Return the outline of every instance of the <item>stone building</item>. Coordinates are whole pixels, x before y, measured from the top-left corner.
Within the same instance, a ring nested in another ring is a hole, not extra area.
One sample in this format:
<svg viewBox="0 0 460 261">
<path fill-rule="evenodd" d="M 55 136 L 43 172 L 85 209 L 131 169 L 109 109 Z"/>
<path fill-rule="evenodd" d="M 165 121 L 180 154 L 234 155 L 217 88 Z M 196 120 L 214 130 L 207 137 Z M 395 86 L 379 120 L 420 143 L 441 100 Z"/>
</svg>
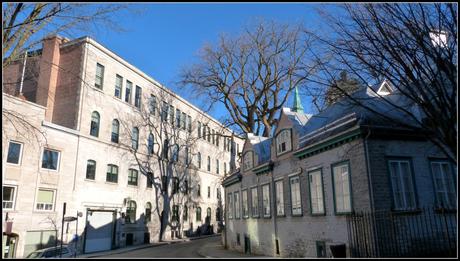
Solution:
<svg viewBox="0 0 460 261">
<path fill-rule="evenodd" d="M 424 131 L 411 128 L 403 128 L 396 124 L 397 119 L 416 127 L 415 121 L 405 117 L 383 100 L 387 99 L 417 113 L 417 107 L 413 106 L 386 81 L 378 85 L 359 90 L 351 95 L 375 111 L 368 110 L 344 98 L 316 115 L 304 114 L 297 91 L 293 108 L 283 108 L 276 128 L 271 138 L 253 136 L 248 134 L 243 148 L 241 167 L 223 181 L 227 203 L 226 214 L 226 229 L 223 241 L 229 249 L 263 255 L 287 257 L 332 257 L 331 247 L 341 246 L 348 257 L 357 255 L 352 240 L 349 217 L 360 212 L 389 213 L 394 218 L 408 219 L 421 213 L 424 206 L 435 206 L 434 211 L 449 209 L 456 211 L 456 166 L 435 146 L 427 140 Z M 405 226 L 393 227 L 394 239 L 386 238 L 386 224 L 376 222 L 372 229 L 380 234 L 369 238 L 368 246 L 377 249 L 383 257 L 385 242 L 394 241 L 401 245 L 407 244 L 412 248 L 423 239 L 425 250 L 431 244 L 440 242 L 438 237 L 445 238 L 446 231 L 450 231 L 449 240 L 456 238 L 456 222 L 446 227 L 436 224 L 426 234 L 418 218 L 411 228 Z M 367 233 L 362 226 L 356 232 Z M 416 227 L 420 227 L 417 233 L 410 234 Z M 402 233 L 411 235 L 407 241 Z"/>
<path fill-rule="evenodd" d="M 224 199 L 220 198 L 222 178 L 237 167 L 237 153 L 244 141 L 223 125 L 89 37 L 71 40 L 53 35 L 43 40 L 43 48 L 27 53 L 27 58 L 14 61 L 3 69 L 2 159 L 3 221 L 3 257 L 22 257 L 37 249 L 53 246 L 61 240 L 65 243 L 76 242 L 79 253 L 88 253 L 150 242 L 159 241 L 160 218 L 164 213 L 170 222 L 163 239 L 188 236 L 211 226 L 216 233 L 223 211 Z M 76 221 L 62 223 L 64 202 L 66 205 L 65 217 L 76 217 L 81 213 Z M 162 163 L 168 170 L 161 169 Z"/>
</svg>

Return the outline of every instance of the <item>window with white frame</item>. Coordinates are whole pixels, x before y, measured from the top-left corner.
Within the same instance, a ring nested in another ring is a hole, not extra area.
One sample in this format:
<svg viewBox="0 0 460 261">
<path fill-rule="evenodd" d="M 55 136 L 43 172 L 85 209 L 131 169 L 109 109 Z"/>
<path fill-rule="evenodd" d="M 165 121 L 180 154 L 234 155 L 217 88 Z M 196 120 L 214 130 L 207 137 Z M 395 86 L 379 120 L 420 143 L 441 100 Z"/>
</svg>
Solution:
<svg viewBox="0 0 460 261">
<path fill-rule="evenodd" d="M 235 218 L 240 218 L 240 207 L 239 192 L 234 192 L 234 198 L 235 214 Z"/>
<path fill-rule="evenodd" d="M 133 169 L 129 169 L 128 172 L 128 185 L 130 185 L 137 186 L 138 184 L 138 171 Z"/>
<path fill-rule="evenodd" d="M 415 209 L 416 205 L 415 194 L 410 165 L 410 162 L 407 160 L 388 160 L 392 189 L 394 209 L 397 210 L 408 210 Z"/>
<path fill-rule="evenodd" d="M 114 92 L 115 97 L 120 98 L 121 100 L 122 94 L 122 87 L 123 77 L 121 77 L 121 76 L 117 74 L 116 76 L 115 87 L 115 94 Z"/>
<path fill-rule="evenodd" d="M 457 182 L 453 173 L 451 165 L 448 161 L 432 161 L 431 164 L 433 178 L 435 191 L 436 195 L 436 206 L 451 209 L 455 209 L 457 204 L 456 197 L 456 186 Z"/>
<path fill-rule="evenodd" d="M 312 214 L 323 214 L 325 213 L 323 195 L 322 173 L 321 170 L 316 170 L 308 173 L 310 188 L 310 192 L 311 210 Z"/>
<path fill-rule="evenodd" d="M 232 193 L 228 193 L 227 207 L 228 211 L 228 218 L 231 219 L 233 218 L 233 214 L 232 214 L 233 212 Z"/>
<path fill-rule="evenodd" d="M 259 216 L 258 209 L 258 194 L 257 187 L 255 187 L 251 189 L 251 194 L 252 212 L 252 217 L 257 217 Z"/>
<path fill-rule="evenodd" d="M 36 210 L 47 211 L 52 211 L 54 207 L 54 197 L 55 191 L 53 190 L 39 189 L 38 192 L 36 203 Z"/>
<path fill-rule="evenodd" d="M 262 193 L 263 205 L 262 203 L 263 209 L 263 213 L 264 217 L 270 217 L 271 213 L 270 204 L 270 189 L 269 184 L 267 184 L 262 186 Z"/>
<path fill-rule="evenodd" d="M 152 115 L 155 115 L 155 112 L 157 107 L 157 103 L 156 96 L 155 97 L 152 93 L 149 100 L 149 110 Z"/>
<path fill-rule="evenodd" d="M 248 206 L 248 194 L 247 190 L 243 190 L 242 193 L 242 214 L 243 218 L 248 218 L 249 213 Z"/>
<path fill-rule="evenodd" d="M 278 155 L 291 150 L 291 130 L 289 129 L 284 129 L 278 133 L 276 140 L 277 148 L 277 155 Z"/>
<path fill-rule="evenodd" d="M 45 148 L 43 152 L 42 161 L 42 168 L 47 169 L 54 170 L 58 170 L 60 152 L 53 150 L 52 150 Z"/>
<path fill-rule="evenodd" d="M 280 180 L 275 182 L 276 197 L 276 201 L 277 215 L 280 216 L 284 216 L 284 203 L 283 180 Z"/>
<path fill-rule="evenodd" d="M 22 149 L 22 144 L 17 142 L 11 141 L 10 140 L 9 145 L 7 159 L 7 163 L 15 164 L 19 165 L 20 164 Z"/>
<path fill-rule="evenodd" d="M 104 71 L 104 66 L 98 63 L 97 64 L 96 69 L 95 86 L 97 88 L 102 90 L 103 89 Z"/>
<path fill-rule="evenodd" d="M 249 151 L 245 153 L 243 162 L 244 170 L 246 171 L 253 168 L 253 151 Z"/>
<path fill-rule="evenodd" d="M 335 209 L 336 213 L 346 213 L 351 212 L 352 209 L 351 202 L 350 185 L 349 166 L 347 162 L 341 164 L 333 166 L 333 185 L 335 198 Z"/>
<path fill-rule="evenodd" d="M 126 82 L 125 101 L 125 102 L 130 103 L 131 103 L 131 99 L 132 85 L 132 81 L 131 83 L 128 79 Z"/>
<path fill-rule="evenodd" d="M 301 215 L 302 211 L 301 204 L 300 182 L 300 180 L 299 176 L 295 176 L 290 178 L 291 206 L 291 211 L 292 215 Z"/>
<path fill-rule="evenodd" d="M 9 209 L 14 209 L 15 205 L 15 199 L 16 187 L 14 186 L 9 186 L 5 185 L 7 186 L 3 186 L 2 208 L 5 210 Z"/>
<path fill-rule="evenodd" d="M 141 103 L 142 91 L 141 87 L 137 86 L 136 85 L 135 100 L 135 105 L 137 108 L 141 108 Z"/>
</svg>

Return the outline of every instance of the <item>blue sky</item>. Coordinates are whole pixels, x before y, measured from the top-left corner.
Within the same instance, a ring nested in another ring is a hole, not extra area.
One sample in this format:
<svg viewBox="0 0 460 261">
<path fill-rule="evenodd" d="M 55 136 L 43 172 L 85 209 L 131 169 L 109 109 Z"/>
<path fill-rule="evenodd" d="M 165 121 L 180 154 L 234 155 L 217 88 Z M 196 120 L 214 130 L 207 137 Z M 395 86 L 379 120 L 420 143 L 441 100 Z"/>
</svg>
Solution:
<svg viewBox="0 0 460 261">
<path fill-rule="evenodd" d="M 312 29 L 320 30 L 320 19 L 315 9 L 320 5 L 305 3 L 229 3 L 171 4 L 146 3 L 130 5 L 133 10 L 142 12 L 124 11 L 118 14 L 117 22 L 126 30 L 121 32 L 99 28 L 92 37 L 105 46 L 150 76 L 177 93 L 197 106 L 201 107 L 200 102 L 191 100 L 188 94 L 188 90 L 182 90 L 177 87 L 176 83 L 181 68 L 193 62 L 199 49 L 206 43 L 213 43 L 220 33 L 238 34 L 244 26 L 260 18 L 267 20 L 273 20 L 284 23 L 303 23 Z M 209 112 L 218 120 L 226 113 L 221 107 Z M 307 113 L 311 111 L 308 98 L 303 97 L 303 105 Z M 292 105 L 292 99 L 289 99 L 288 106 Z M 326 5 L 327 9 L 334 6 Z"/>
</svg>

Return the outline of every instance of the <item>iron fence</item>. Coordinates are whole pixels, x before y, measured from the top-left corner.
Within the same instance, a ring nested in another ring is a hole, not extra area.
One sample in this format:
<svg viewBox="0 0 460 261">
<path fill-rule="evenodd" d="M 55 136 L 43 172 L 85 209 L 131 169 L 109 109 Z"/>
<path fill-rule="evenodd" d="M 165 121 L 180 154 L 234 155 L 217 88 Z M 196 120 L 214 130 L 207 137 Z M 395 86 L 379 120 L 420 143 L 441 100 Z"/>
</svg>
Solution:
<svg viewBox="0 0 460 261">
<path fill-rule="evenodd" d="M 347 217 L 348 232 L 350 245 L 350 253 L 352 257 L 455 257 L 457 254 L 457 211 L 448 211 L 444 209 L 438 209 L 431 207 L 424 207 L 411 212 L 377 211 L 369 212 L 365 211 L 361 212 L 355 212 Z"/>
</svg>

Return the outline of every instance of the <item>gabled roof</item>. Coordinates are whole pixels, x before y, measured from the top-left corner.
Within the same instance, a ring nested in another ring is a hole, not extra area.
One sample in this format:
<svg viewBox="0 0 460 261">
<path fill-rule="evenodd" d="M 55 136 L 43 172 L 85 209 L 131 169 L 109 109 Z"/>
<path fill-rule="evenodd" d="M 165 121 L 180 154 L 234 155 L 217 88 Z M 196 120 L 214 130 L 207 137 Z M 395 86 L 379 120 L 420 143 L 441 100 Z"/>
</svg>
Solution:
<svg viewBox="0 0 460 261">
<path fill-rule="evenodd" d="M 251 144 L 252 144 L 253 150 L 257 155 L 258 157 L 258 161 L 256 164 L 256 166 L 264 163 L 269 161 L 271 156 L 271 151 L 270 147 L 272 139 L 267 137 L 248 135 L 248 139 Z"/>
<path fill-rule="evenodd" d="M 305 112 L 294 112 L 289 108 L 282 108 L 282 113 L 286 115 L 288 119 L 292 122 L 293 126 L 293 128 L 299 135 L 303 135 L 303 128 L 308 121 L 314 115 L 303 113 Z"/>
</svg>

